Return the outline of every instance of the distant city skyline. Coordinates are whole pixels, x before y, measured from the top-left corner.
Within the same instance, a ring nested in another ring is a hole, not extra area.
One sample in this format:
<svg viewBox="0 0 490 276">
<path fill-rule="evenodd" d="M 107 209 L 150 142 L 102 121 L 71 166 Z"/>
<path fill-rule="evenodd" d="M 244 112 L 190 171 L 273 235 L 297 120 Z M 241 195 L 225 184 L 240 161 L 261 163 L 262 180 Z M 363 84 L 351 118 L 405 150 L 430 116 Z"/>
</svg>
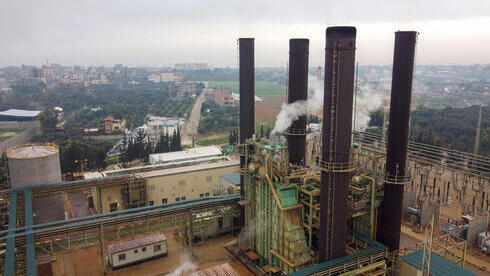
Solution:
<svg viewBox="0 0 490 276">
<path fill-rule="evenodd" d="M 200 1 L 194 0 L 175 2 L 151 0 L 139 1 L 70 1 L 52 0 L 38 1 L 28 0 L 24 1 L 3 1 L 0 6 L 0 66 L 41 65 L 47 61 L 64 65 L 99 66 L 110 66 L 121 63 L 130 66 L 172 66 L 176 63 L 187 63 L 202 62 L 214 67 L 237 67 L 237 54 L 236 39 L 240 37 L 256 37 L 256 67 L 286 66 L 288 55 L 288 39 L 296 37 L 310 38 L 310 66 L 323 65 L 324 59 L 325 27 L 336 25 L 352 25 L 357 27 L 357 59 L 360 64 L 392 64 L 394 32 L 398 30 L 414 30 L 420 32 L 416 60 L 417 64 L 490 64 L 490 0 L 476 0 L 464 5 L 455 0 L 409 1 L 397 1 L 379 0 L 368 1 L 354 0 L 337 2 L 331 1 L 310 1 L 306 3 L 294 1 L 245 1 L 241 2 L 218 0 Z"/>
</svg>

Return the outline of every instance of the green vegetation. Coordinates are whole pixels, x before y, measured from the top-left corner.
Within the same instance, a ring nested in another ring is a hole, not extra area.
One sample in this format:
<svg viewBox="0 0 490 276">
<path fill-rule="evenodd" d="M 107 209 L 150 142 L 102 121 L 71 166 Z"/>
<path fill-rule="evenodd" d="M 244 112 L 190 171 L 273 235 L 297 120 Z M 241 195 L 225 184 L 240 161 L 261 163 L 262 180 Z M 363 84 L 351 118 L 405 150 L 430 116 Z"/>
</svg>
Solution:
<svg viewBox="0 0 490 276">
<path fill-rule="evenodd" d="M 196 141 L 196 143 L 202 146 L 216 145 L 223 144 L 227 143 L 229 138 L 227 133 L 224 133 L 220 134 L 208 137 L 202 138 Z"/>
<path fill-rule="evenodd" d="M 256 95 L 262 97 L 266 98 L 277 97 L 286 97 L 286 87 L 277 84 L 264 81 L 255 81 L 255 89 Z M 239 93 L 239 85 L 238 81 L 210 81 L 207 87 L 221 87 L 231 89 L 233 93 Z"/>
<path fill-rule="evenodd" d="M 201 116 L 200 121 L 198 126 L 198 130 L 199 134 L 217 133 L 229 130 L 229 128 L 236 127 L 238 123 L 238 115 L 237 108 L 235 107 L 220 106 L 212 102 L 206 102 L 202 104 L 201 112 Z"/>
<path fill-rule="evenodd" d="M 467 152 L 473 153 L 479 109 L 479 105 L 465 108 L 454 108 L 432 109 L 420 106 L 416 110 L 411 112 L 410 140 L 413 141 L 452 149 Z M 484 107 L 482 110 L 482 118 L 480 142 L 480 150 L 479 154 L 485 156 L 490 156 L 490 107 Z M 378 127 L 382 126 L 382 111 L 371 112 L 371 120 L 369 125 Z"/>
</svg>

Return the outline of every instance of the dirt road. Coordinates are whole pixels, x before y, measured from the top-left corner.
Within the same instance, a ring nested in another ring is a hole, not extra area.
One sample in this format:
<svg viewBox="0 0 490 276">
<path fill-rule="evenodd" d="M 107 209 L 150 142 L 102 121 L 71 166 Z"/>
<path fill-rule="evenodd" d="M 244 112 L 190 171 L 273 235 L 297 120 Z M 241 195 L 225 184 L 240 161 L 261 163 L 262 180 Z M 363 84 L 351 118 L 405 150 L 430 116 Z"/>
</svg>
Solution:
<svg viewBox="0 0 490 276">
<path fill-rule="evenodd" d="M 202 104 L 204 102 L 205 98 L 205 92 L 203 89 L 203 92 L 199 95 L 194 104 L 193 108 L 187 121 L 186 122 L 184 129 L 181 136 L 182 138 L 181 144 L 184 145 L 192 145 L 192 136 L 197 134 L 197 128 L 199 123 L 200 115 Z"/>
</svg>

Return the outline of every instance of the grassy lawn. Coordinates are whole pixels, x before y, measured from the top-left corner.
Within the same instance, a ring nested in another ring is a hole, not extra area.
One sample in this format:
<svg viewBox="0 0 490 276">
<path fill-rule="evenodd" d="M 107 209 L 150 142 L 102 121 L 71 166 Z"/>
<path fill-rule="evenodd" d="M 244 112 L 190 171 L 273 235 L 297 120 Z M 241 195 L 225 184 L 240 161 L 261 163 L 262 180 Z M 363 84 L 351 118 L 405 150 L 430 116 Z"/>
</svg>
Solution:
<svg viewBox="0 0 490 276">
<path fill-rule="evenodd" d="M 197 140 L 196 143 L 202 146 L 216 145 L 229 143 L 228 142 L 229 134 L 228 132 L 220 134 L 208 137 L 204 137 Z"/>
<path fill-rule="evenodd" d="M 2 142 L 20 133 L 24 132 L 24 129 L 12 128 L 0 128 L 0 142 Z"/>
<path fill-rule="evenodd" d="M 266 98 L 277 97 L 286 97 L 286 87 L 276 84 L 263 81 L 255 81 L 255 89 L 256 95 L 262 97 Z M 239 85 L 238 81 L 210 81 L 208 87 L 223 87 L 231 89 L 234 93 L 238 93 Z"/>
</svg>

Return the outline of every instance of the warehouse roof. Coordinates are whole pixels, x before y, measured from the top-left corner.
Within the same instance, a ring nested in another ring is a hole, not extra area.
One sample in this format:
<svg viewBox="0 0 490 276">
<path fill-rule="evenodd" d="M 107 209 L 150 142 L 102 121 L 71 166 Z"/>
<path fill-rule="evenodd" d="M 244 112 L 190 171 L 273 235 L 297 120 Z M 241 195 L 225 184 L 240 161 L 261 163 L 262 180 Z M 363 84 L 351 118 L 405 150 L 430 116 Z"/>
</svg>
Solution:
<svg viewBox="0 0 490 276">
<path fill-rule="evenodd" d="M 239 276 L 239 275 L 232 267 L 229 263 L 223 263 L 225 264 L 218 265 L 202 270 L 196 272 L 194 273 L 198 276 Z"/>
<path fill-rule="evenodd" d="M 220 177 L 235 185 L 240 185 L 240 173 L 236 172 L 238 173 L 234 173 L 224 174 L 220 176 Z"/>
<path fill-rule="evenodd" d="M 27 110 L 15 109 L 8 109 L 8 110 L 0 112 L 0 116 L 4 116 L 21 117 L 33 117 L 31 118 L 37 117 L 40 113 L 40 111 Z"/>
<path fill-rule="evenodd" d="M 136 173 L 135 175 L 143 178 L 158 177 L 189 172 L 213 169 L 217 168 L 239 166 L 239 161 L 231 160 L 233 161 L 227 161 L 211 163 L 200 164 L 198 165 L 186 166 L 152 171 Z"/>
<path fill-rule="evenodd" d="M 450 262 L 434 253 L 432 253 L 430 269 L 430 274 L 433 276 L 449 276 L 453 275 L 464 276 L 472 276 L 477 275 L 455 264 Z M 408 254 L 401 256 L 401 259 L 405 262 L 417 268 L 418 270 L 422 270 L 422 263 L 423 249 L 421 249 Z M 428 252 L 424 254 L 428 256 Z"/>
<path fill-rule="evenodd" d="M 205 147 L 192 148 L 181 151 L 177 151 L 173 152 L 152 154 L 149 157 L 151 164 L 172 162 L 190 160 L 222 155 L 221 151 L 218 147 L 214 146 L 209 146 Z"/>
<path fill-rule="evenodd" d="M 135 248 L 143 246 L 149 245 L 167 240 L 165 235 L 161 233 L 156 233 L 158 234 L 147 235 L 129 240 L 125 240 L 116 242 L 109 244 L 107 248 L 108 252 L 108 254 L 111 254 L 121 252 Z"/>
</svg>

